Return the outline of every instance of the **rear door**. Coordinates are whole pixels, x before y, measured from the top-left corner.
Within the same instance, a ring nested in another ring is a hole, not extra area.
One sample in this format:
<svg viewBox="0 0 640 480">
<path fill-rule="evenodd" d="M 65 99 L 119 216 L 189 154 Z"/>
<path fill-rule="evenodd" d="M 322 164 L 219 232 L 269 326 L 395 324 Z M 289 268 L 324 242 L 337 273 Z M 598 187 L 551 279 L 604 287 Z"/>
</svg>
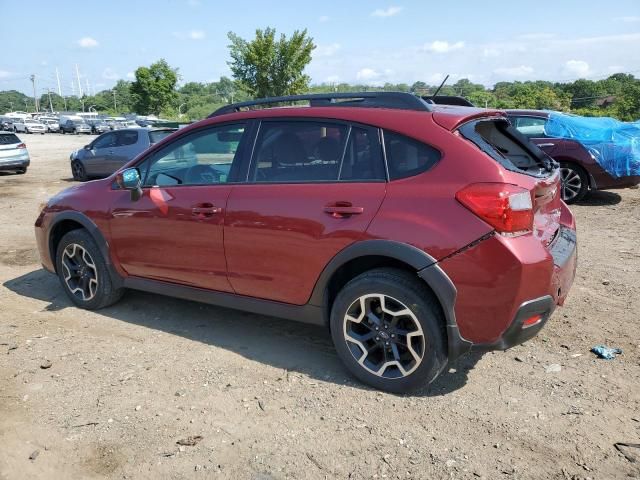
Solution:
<svg viewBox="0 0 640 480">
<path fill-rule="evenodd" d="M 317 279 L 326 264 L 345 247 L 361 238 L 380 206 L 386 192 L 386 176 L 378 132 L 376 128 L 322 120 L 298 119 L 261 121 L 247 174 L 247 183 L 234 186 L 227 205 L 224 240 L 230 283 L 238 294 L 300 305 L 307 302 Z"/>
</svg>

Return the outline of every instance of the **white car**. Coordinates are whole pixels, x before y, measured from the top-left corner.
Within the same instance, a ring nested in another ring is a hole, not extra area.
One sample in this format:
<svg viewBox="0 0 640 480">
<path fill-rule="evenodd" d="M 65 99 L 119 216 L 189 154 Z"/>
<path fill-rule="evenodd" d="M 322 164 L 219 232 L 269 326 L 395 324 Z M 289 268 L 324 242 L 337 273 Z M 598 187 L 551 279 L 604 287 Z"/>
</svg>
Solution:
<svg viewBox="0 0 640 480">
<path fill-rule="evenodd" d="M 42 122 L 46 127 L 48 132 L 59 132 L 60 130 L 59 122 L 58 120 L 50 119 L 44 119 L 46 120 L 42 120 Z"/>
<path fill-rule="evenodd" d="M 14 133 L 4 131 L 0 133 L 0 171 L 4 172 L 11 171 L 20 174 L 25 174 L 30 163 L 30 158 L 26 146 Z"/>
<path fill-rule="evenodd" d="M 14 132 L 37 133 L 44 134 L 47 130 L 46 126 L 40 122 L 32 119 L 27 119 L 14 122 Z"/>
</svg>

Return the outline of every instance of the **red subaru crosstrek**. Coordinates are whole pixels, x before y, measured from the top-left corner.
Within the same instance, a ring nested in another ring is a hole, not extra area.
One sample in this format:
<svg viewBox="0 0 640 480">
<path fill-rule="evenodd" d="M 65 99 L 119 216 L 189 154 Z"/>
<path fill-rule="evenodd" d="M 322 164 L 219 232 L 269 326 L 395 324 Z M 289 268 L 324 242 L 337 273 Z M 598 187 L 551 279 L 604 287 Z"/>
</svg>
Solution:
<svg viewBox="0 0 640 480">
<path fill-rule="evenodd" d="M 505 349 L 535 336 L 568 293 L 576 269 L 576 238 L 574 217 L 560 198 L 558 165 L 513 128 L 501 112 L 461 107 L 438 106 L 406 93 L 362 93 L 296 96 L 253 101 L 224 107 L 207 119 L 175 133 L 144 152 L 111 177 L 71 187 L 52 198 L 36 220 L 36 235 L 44 268 L 57 274 L 69 298 L 79 307 L 96 310 L 116 302 L 126 287 L 329 326 L 339 357 L 356 377 L 374 387 L 399 393 L 430 383 L 450 361 L 471 350 Z M 288 108 L 260 108 L 292 101 L 299 105 Z"/>
</svg>

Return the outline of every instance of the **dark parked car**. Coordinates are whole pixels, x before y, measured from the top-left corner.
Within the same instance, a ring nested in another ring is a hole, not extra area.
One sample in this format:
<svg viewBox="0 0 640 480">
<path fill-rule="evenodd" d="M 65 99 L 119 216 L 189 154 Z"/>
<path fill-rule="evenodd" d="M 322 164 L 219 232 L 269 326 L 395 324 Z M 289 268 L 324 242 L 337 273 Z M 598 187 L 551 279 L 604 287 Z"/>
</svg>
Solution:
<svg viewBox="0 0 640 480">
<path fill-rule="evenodd" d="M 14 172 L 20 174 L 25 174 L 30 163 L 30 158 L 25 144 L 19 139 L 15 133 L 4 131 L 0 131 L 0 171 L 5 172 Z"/>
<path fill-rule="evenodd" d="M 73 152 L 70 157 L 73 178 L 80 181 L 85 181 L 90 178 L 98 178 L 108 176 L 142 152 L 174 131 L 174 129 L 161 129 L 151 130 L 139 128 L 105 132 L 83 148 Z"/>
<path fill-rule="evenodd" d="M 92 130 L 90 126 L 85 121 L 69 119 L 60 123 L 60 131 L 62 134 L 69 133 L 78 134 L 82 133 L 91 134 Z"/>
<path fill-rule="evenodd" d="M 111 177 L 75 186 L 54 196 L 38 216 L 35 230 L 43 267 L 58 274 L 63 290 L 79 308 L 99 309 L 118 301 L 127 287 L 328 326 L 340 359 L 357 378 L 377 388 L 400 392 L 419 387 L 433 380 L 451 361 L 471 350 L 507 349 L 536 335 L 568 294 L 576 269 L 576 235 L 574 217 L 560 197 L 559 166 L 514 130 L 502 112 L 461 107 L 441 107 L 404 92 L 305 95 L 233 104 L 155 144 Z M 308 107 L 254 109 L 280 102 L 306 102 Z"/>
<path fill-rule="evenodd" d="M 111 130 L 110 126 L 104 121 L 102 120 L 88 120 L 87 122 L 91 128 L 91 132 L 94 134 L 101 134 L 107 132 Z"/>
<path fill-rule="evenodd" d="M 616 178 L 604 170 L 588 150 L 575 140 L 560 138 L 546 137 L 544 126 L 549 116 L 548 112 L 532 110 L 507 110 L 507 115 L 517 130 L 527 137 L 550 156 L 560 163 L 562 175 L 562 189 L 563 199 L 568 203 L 573 203 L 579 201 L 591 190 L 605 190 L 631 187 L 640 184 L 640 176 L 631 176 Z"/>
</svg>

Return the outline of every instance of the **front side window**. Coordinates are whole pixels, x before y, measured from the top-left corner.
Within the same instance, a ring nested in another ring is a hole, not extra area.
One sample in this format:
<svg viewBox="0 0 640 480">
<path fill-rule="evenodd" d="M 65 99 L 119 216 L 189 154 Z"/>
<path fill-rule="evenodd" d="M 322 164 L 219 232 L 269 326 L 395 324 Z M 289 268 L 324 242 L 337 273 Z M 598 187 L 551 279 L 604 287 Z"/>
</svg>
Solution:
<svg viewBox="0 0 640 480">
<path fill-rule="evenodd" d="M 523 116 L 521 117 L 513 117 L 511 120 L 517 130 L 528 138 L 545 138 L 545 129 L 546 119 L 538 117 Z"/>
<path fill-rule="evenodd" d="M 348 126 L 316 121 L 274 121 L 261 124 L 254 151 L 250 180 L 257 182 L 274 182 L 283 183 L 337 181 L 340 173 L 340 166 L 348 131 Z"/>
<path fill-rule="evenodd" d="M 245 130 L 245 126 L 236 124 L 210 128 L 194 133 L 178 139 L 156 153 L 150 158 L 144 161 L 144 166 L 140 166 L 144 186 L 210 185 L 228 183 L 229 174 Z"/>
<path fill-rule="evenodd" d="M 435 148 L 421 142 L 399 134 L 384 130 L 384 136 L 385 150 L 390 180 L 400 179 L 416 175 L 426 171 L 438 162 L 441 156 L 440 152 Z"/>
<path fill-rule="evenodd" d="M 94 141 L 92 148 L 96 149 L 105 148 L 109 148 L 115 146 L 115 133 L 107 133 Z"/>
</svg>

